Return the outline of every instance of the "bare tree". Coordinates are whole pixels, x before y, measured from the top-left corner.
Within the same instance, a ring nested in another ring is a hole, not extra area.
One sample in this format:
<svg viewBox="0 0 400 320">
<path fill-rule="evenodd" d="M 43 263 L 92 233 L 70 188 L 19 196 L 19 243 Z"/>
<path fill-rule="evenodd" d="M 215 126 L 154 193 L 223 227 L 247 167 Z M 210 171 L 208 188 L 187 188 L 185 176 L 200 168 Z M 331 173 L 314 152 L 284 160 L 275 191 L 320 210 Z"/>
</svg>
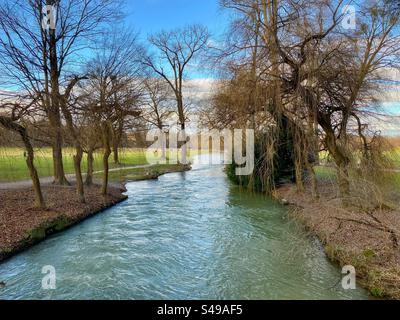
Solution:
<svg viewBox="0 0 400 320">
<path fill-rule="evenodd" d="M 103 173 L 102 194 L 107 196 L 108 185 L 109 163 L 109 158 L 112 152 L 113 127 L 115 123 L 123 128 L 124 120 L 128 117 L 136 117 L 140 114 L 138 110 L 137 103 L 139 97 L 141 93 L 138 90 L 138 81 L 141 70 L 141 65 L 139 59 L 142 53 L 142 49 L 137 40 L 137 35 L 126 29 L 124 32 L 110 33 L 109 37 L 103 39 L 99 50 L 96 56 L 88 66 L 88 80 L 81 82 L 81 90 L 85 91 L 85 104 L 91 114 L 90 118 L 99 125 L 103 147 Z"/>
<path fill-rule="evenodd" d="M 83 149 L 87 156 L 87 170 L 85 182 L 85 185 L 90 186 L 93 184 L 94 166 L 94 155 L 95 151 L 101 148 L 101 128 L 95 123 L 91 123 L 91 119 L 89 116 L 87 119 L 87 123 L 83 124 L 80 128 L 81 132 L 80 135 L 83 141 Z"/>
<path fill-rule="evenodd" d="M 156 128 L 165 135 L 167 129 L 167 123 L 174 111 L 175 107 L 170 103 L 174 101 L 173 93 L 168 85 L 163 79 L 157 78 L 146 78 L 144 81 L 144 91 L 142 100 L 145 100 L 142 102 L 144 109 L 141 116 L 151 127 Z M 162 153 L 161 158 L 166 159 L 166 137 L 158 137 L 161 141 L 161 151 Z"/>
<path fill-rule="evenodd" d="M 0 107 L 2 112 L 0 114 L 0 125 L 7 130 L 17 133 L 20 137 L 25 147 L 27 156 L 26 159 L 26 163 L 32 180 L 33 188 L 35 195 L 35 206 L 42 209 L 46 207 L 41 188 L 39 177 L 36 168 L 34 164 L 34 150 L 29 136 L 26 128 L 21 122 L 22 118 L 29 110 L 35 102 L 35 100 L 25 105 L 23 101 L 16 101 L 12 102 L 7 102 L 1 103 Z"/>
<path fill-rule="evenodd" d="M 71 96 L 71 92 L 78 83 L 80 81 L 87 77 L 79 77 L 75 76 L 73 80 L 71 80 L 63 95 L 61 96 L 60 103 L 61 110 L 67 125 L 68 131 L 71 137 L 76 150 L 76 153 L 73 158 L 76 181 L 77 194 L 81 203 L 85 203 L 84 188 L 81 166 L 84 151 L 83 148 L 80 135 L 80 131 L 78 127 L 74 122 L 73 115 L 73 110 L 77 103 L 76 98 L 72 103 L 68 103 Z"/>
<path fill-rule="evenodd" d="M 184 28 L 168 32 L 163 31 L 150 37 L 149 40 L 156 50 L 155 56 L 149 56 L 144 60 L 144 64 L 150 68 L 167 82 L 173 91 L 175 95 L 180 128 L 181 130 L 181 141 L 185 142 L 182 148 L 181 162 L 186 165 L 187 159 L 187 153 L 186 142 L 187 138 L 185 133 L 186 125 L 185 107 L 183 93 L 184 80 L 186 75 L 186 71 L 191 61 L 202 51 L 206 49 L 209 38 L 209 33 L 205 27 L 198 25 L 193 25 Z"/>
<path fill-rule="evenodd" d="M 62 89 L 68 87 L 68 83 L 65 83 L 68 74 L 77 72 L 77 54 L 87 46 L 87 41 L 98 36 L 102 24 L 115 19 L 119 16 L 118 3 L 111 0 L 38 0 L 29 1 L 17 0 L 11 3 L 3 0 L 0 5 L 0 64 L 2 71 L 2 78 L 7 81 L 7 85 L 13 90 L 28 93 L 33 97 L 40 96 L 41 107 L 46 111 L 50 125 L 53 152 L 54 182 L 58 184 L 66 184 L 62 156 L 63 139 L 62 134 L 61 109 Z M 54 26 L 45 27 L 48 19 L 54 20 Z"/>
</svg>

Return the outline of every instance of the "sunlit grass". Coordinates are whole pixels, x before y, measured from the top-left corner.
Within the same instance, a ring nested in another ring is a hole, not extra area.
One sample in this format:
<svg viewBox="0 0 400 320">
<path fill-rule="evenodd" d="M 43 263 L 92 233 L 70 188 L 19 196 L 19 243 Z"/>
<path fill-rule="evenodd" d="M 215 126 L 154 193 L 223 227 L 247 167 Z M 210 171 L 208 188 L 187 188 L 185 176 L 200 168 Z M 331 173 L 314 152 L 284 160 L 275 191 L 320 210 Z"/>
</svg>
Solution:
<svg viewBox="0 0 400 320">
<path fill-rule="evenodd" d="M 0 148 L 0 182 L 4 182 L 25 180 L 29 179 L 29 175 L 24 156 L 24 150 L 17 148 Z M 53 165 L 52 152 L 50 148 L 43 148 L 35 150 L 35 164 L 40 177 L 48 177 L 53 175 Z M 147 163 L 144 151 L 140 149 L 124 149 L 120 151 L 120 161 L 125 166 L 145 165 Z M 63 151 L 63 161 L 66 174 L 70 174 L 74 173 L 73 157 L 74 151 L 72 148 L 65 148 Z M 98 171 L 102 170 L 102 155 L 98 151 L 94 156 L 94 170 Z M 85 158 L 82 162 L 82 170 L 84 173 L 87 169 L 87 162 Z M 118 166 L 113 163 L 113 158 L 110 156 L 110 167 L 114 168 Z"/>
<path fill-rule="evenodd" d="M 0 182 L 10 182 L 30 179 L 24 155 L 24 150 L 21 148 L 3 148 L 0 148 Z M 113 156 L 111 155 L 109 160 L 110 168 L 137 166 L 151 164 L 161 155 L 151 150 L 146 153 L 146 149 L 127 148 L 119 150 L 120 165 L 116 165 L 113 161 Z M 53 175 L 53 161 L 51 148 L 35 149 L 35 165 L 38 171 L 39 177 L 49 177 Z M 74 152 L 74 148 L 63 148 L 63 161 L 66 174 L 74 174 L 74 169 L 73 158 Z M 102 171 L 102 155 L 100 150 L 94 154 L 94 171 Z M 177 150 L 167 152 L 166 155 L 169 163 L 173 164 L 178 162 L 179 154 Z M 189 158 L 206 151 L 189 150 L 188 155 Z M 87 172 L 87 162 L 85 157 L 82 162 L 82 171 Z"/>
</svg>

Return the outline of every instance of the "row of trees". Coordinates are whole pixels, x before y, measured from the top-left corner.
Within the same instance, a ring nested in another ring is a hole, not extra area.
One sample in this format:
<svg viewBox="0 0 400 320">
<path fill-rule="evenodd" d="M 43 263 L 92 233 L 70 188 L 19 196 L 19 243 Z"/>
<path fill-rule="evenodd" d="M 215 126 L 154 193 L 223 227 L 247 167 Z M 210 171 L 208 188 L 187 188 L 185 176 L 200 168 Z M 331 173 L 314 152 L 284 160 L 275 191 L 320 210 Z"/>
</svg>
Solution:
<svg viewBox="0 0 400 320">
<path fill-rule="evenodd" d="M 84 185 L 93 183 L 93 154 L 98 149 L 102 150 L 104 171 L 101 193 L 106 196 L 108 185 L 109 159 L 113 152 L 115 162 L 119 163 L 118 149 L 127 130 L 145 124 L 164 129 L 166 120 L 175 112 L 178 116 L 180 129 L 185 137 L 186 111 L 184 105 L 183 86 L 186 68 L 199 52 L 205 49 L 209 35 L 205 28 L 196 25 L 169 32 L 161 32 L 150 37 L 151 51 L 146 51 L 138 39 L 138 35 L 122 25 L 121 3 L 113 0 L 17 0 L 12 3 L 8 1 L 0 1 L 0 83 L 5 90 L 1 93 L 0 110 L 0 126 L 15 133 L 21 137 L 27 152 L 27 162 L 33 182 L 38 207 L 45 207 L 37 172 L 34 165 L 34 149 L 31 143 L 37 141 L 50 145 L 53 151 L 54 184 L 63 185 L 68 184 L 64 170 L 62 149 L 66 141 L 75 148 L 74 163 L 77 194 L 81 203 L 85 201 Z M 82 158 L 87 153 L 88 171 L 84 182 L 81 168 Z M 184 161 L 187 155 L 183 152 Z"/>
<path fill-rule="evenodd" d="M 318 197 L 317 183 L 313 167 L 320 150 L 326 150 L 337 168 L 340 194 L 344 200 L 350 196 L 350 180 L 349 171 L 356 165 L 377 166 L 377 157 L 383 155 L 379 150 L 379 132 L 374 132 L 369 125 L 373 116 L 377 116 L 375 96 L 385 83 L 386 70 L 399 67 L 400 40 L 399 35 L 399 11 L 395 2 L 387 0 L 349 3 L 357 9 L 355 29 L 347 29 L 349 16 L 343 0 L 295 0 L 222 0 L 220 5 L 234 12 L 231 28 L 224 44 L 217 49 L 214 56 L 226 80 L 221 82 L 203 119 L 206 125 L 214 128 L 237 127 L 250 127 L 255 129 L 257 139 L 256 156 L 256 170 L 252 176 L 241 179 L 240 183 L 271 193 L 284 176 L 296 181 L 299 190 L 303 190 L 304 171 L 309 171 L 314 196 Z M 375 172 L 370 166 L 368 173 Z"/>
</svg>

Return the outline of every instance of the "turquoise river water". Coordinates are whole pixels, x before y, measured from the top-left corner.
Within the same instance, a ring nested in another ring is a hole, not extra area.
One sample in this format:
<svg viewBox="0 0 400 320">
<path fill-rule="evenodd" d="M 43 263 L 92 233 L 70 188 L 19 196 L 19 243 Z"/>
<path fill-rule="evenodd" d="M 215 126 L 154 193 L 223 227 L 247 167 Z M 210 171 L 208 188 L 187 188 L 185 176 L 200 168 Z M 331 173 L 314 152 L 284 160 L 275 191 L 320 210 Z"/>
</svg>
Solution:
<svg viewBox="0 0 400 320">
<path fill-rule="evenodd" d="M 0 281 L 6 282 L 6 287 L 0 289 L 0 299 L 368 299 L 367 293 L 361 289 L 346 291 L 340 286 L 341 270 L 328 261 L 318 241 L 309 238 L 300 227 L 287 219 L 285 208 L 263 196 L 242 192 L 228 181 L 219 165 L 213 166 L 197 163 L 190 172 L 168 174 L 155 181 L 134 182 L 127 184 L 129 200 L 114 207 L 62 233 L 53 236 L 36 246 L 14 257 L 0 265 Z M 52 265 L 56 272 L 56 290 L 42 290 L 42 267 Z"/>
</svg>

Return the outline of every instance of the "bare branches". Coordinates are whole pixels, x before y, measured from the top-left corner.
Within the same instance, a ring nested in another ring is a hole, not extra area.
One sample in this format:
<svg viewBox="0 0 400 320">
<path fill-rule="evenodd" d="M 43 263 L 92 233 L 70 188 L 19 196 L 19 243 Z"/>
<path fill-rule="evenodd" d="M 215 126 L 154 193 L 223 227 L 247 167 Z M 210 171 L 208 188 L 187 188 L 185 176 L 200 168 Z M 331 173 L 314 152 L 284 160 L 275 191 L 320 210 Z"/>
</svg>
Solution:
<svg viewBox="0 0 400 320">
<path fill-rule="evenodd" d="M 156 51 L 155 55 L 148 56 L 144 59 L 143 64 L 160 77 L 170 86 L 175 95 L 178 117 L 181 130 L 183 137 L 183 141 L 186 139 L 185 132 L 187 116 L 185 110 L 185 104 L 183 94 L 183 83 L 185 76 L 185 72 L 188 67 L 190 62 L 194 60 L 197 54 L 206 49 L 209 38 L 209 34 L 206 28 L 199 25 L 192 25 L 184 28 L 168 32 L 164 31 L 149 37 L 149 41 L 154 47 Z M 186 146 L 184 143 L 181 162 L 186 164 Z"/>
</svg>

